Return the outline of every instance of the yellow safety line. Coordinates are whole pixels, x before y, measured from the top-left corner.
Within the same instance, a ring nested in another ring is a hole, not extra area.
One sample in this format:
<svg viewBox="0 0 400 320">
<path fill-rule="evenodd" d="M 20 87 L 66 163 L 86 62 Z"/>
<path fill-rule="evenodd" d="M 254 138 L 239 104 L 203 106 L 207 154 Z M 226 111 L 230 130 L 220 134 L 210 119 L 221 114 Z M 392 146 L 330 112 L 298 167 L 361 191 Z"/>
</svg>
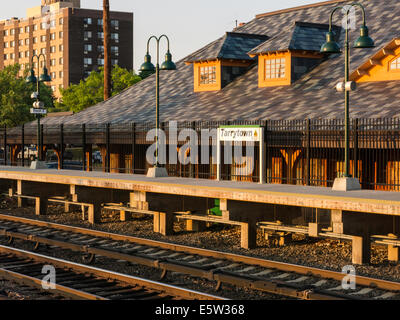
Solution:
<svg viewBox="0 0 400 320">
<path fill-rule="evenodd" d="M 219 191 L 240 192 L 244 193 L 261 194 L 269 194 L 277 196 L 298 197 L 330 200 L 358 202 L 392 205 L 400 205 L 400 200 L 398 201 L 374 199 L 348 197 L 324 195 L 312 194 L 290 193 L 265 190 L 259 190 L 243 189 L 222 187 L 208 186 L 197 186 L 186 184 L 178 184 L 161 182 L 161 181 L 154 182 L 131 180 L 118 179 L 112 178 L 90 177 L 74 176 L 54 174 L 42 173 L 38 173 L 18 171 L 0 171 L 1 172 L 12 174 L 27 174 L 39 176 L 56 177 L 60 177 L 76 179 L 97 180 L 111 180 L 116 182 L 127 183 L 133 183 L 147 185 L 158 185 L 162 184 L 164 186 L 186 188 L 190 187 L 194 187 L 197 189 L 205 189 Z M 400 198 L 400 192 L 399 195 Z"/>
</svg>

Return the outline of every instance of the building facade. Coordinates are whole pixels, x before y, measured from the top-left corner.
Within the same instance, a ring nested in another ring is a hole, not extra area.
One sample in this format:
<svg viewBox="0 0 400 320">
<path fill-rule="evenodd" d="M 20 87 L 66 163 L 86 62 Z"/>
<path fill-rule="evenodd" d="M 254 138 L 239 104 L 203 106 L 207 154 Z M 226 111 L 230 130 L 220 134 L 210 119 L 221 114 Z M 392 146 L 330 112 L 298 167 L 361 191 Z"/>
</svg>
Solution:
<svg viewBox="0 0 400 320">
<path fill-rule="evenodd" d="M 0 21 L 0 69 L 18 62 L 21 66 L 21 74 L 30 67 L 32 56 L 41 53 L 45 55 L 47 68 L 52 79 L 51 86 L 56 97 L 60 97 L 60 88 L 64 88 L 85 78 L 94 70 L 104 65 L 103 26 L 103 12 L 99 10 L 84 9 L 80 8 L 80 0 L 63 1 L 59 0 L 42 0 L 41 5 L 27 10 L 27 17 L 23 19 L 14 18 L 4 21 Z M 110 12 L 111 24 L 111 44 L 112 64 L 120 66 L 129 70 L 133 69 L 133 13 L 123 12 Z M 39 64 L 40 74 L 45 63 L 42 58 Z M 38 66 L 35 58 L 33 63 L 36 71 Z"/>
</svg>

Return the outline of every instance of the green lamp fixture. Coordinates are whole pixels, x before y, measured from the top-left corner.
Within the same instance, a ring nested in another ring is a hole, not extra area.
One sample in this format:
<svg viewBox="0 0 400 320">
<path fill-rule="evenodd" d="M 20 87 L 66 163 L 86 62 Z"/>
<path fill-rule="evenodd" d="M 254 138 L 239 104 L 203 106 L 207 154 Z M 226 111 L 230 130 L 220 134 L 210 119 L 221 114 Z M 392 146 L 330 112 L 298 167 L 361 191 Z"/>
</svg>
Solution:
<svg viewBox="0 0 400 320">
<path fill-rule="evenodd" d="M 154 72 L 155 70 L 155 66 L 153 65 L 151 61 L 151 57 L 149 53 L 148 52 L 145 56 L 145 61 L 141 66 L 140 71 L 149 72 Z"/>
<path fill-rule="evenodd" d="M 334 54 L 341 53 L 340 47 L 338 43 L 334 40 L 334 33 L 331 31 L 329 31 L 326 35 L 326 43 L 323 44 L 320 51 L 321 53 Z"/>
<path fill-rule="evenodd" d="M 33 69 L 30 70 L 30 74 L 26 79 L 26 83 L 36 83 L 37 81 L 37 77 L 36 79 L 35 73 Z"/>
<path fill-rule="evenodd" d="M 43 74 L 40 76 L 39 81 L 42 82 L 49 82 L 51 81 L 51 77 L 49 76 L 48 71 L 46 67 L 44 67 L 43 70 Z"/>
<path fill-rule="evenodd" d="M 176 66 L 174 62 L 172 60 L 172 56 L 170 52 L 168 51 L 165 56 L 165 61 L 161 66 L 161 70 L 176 70 Z"/>
<path fill-rule="evenodd" d="M 373 39 L 370 36 L 369 38 L 369 34 L 368 27 L 364 25 L 360 29 L 360 36 L 356 41 L 354 44 L 354 48 L 374 48 L 375 46 Z"/>
</svg>

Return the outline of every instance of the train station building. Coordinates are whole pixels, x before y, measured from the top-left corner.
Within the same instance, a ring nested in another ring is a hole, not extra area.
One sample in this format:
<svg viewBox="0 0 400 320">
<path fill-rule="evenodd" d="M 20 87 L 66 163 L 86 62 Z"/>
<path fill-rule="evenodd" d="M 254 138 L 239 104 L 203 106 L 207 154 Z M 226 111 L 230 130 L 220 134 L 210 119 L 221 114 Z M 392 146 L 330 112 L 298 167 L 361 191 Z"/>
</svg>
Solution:
<svg viewBox="0 0 400 320">
<path fill-rule="evenodd" d="M 176 71 L 160 72 L 160 121 L 168 136 L 170 121 L 177 121 L 178 130 L 190 128 L 200 133 L 202 129 L 218 128 L 223 125 L 257 125 L 264 128 L 266 149 L 265 172 L 266 182 L 321 186 L 331 186 L 335 178 L 343 173 L 344 159 L 344 94 L 336 91 L 335 86 L 344 78 L 344 54 L 327 55 L 320 52 L 329 30 L 329 17 L 333 7 L 349 5 L 351 1 L 338 1 L 325 2 L 273 12 L 258 14 L 253 20 L 227 32 L 217 39 L 178 62 Z M 369 34 L 376 44 L 374 49 L 351 49 L 350 79 L 356 82 L 358 88 L 350 94 L 351 135 L 350 140 L 350 172 L 359 178 L 363 188 L 379 190 L 400 190 L 399 115 L 398 98 L 400 94 L 400 38 L 398 34 L 400 4 L 393 0 L 385 1 L 370 0 L 361 2 L 365 9 Z M 106 101 L 71 116 L 47 117 L 43 119 L 44 145 L 47 150 L 55 150 L 62 168 L 62 153 L 67 145 L 82 146 L 83 169 L 92 170 L 92 149 L 98 147 L 103 158 L 103 170 L 124 173 L 146 173 L 150 165 L 146 160 L 146 151 L 151 143 L 145 139 L 147 131 L 155 126 L 155 76 L 151 76 Z M 208 164 L 166 164 L 170 176 L 216 179 L 216 161 L 213 157 Z M 254 157 L 255 171 L 251 174 L 243 174 L 241 165 L 234 162 L 222 167 L 222 179 L 259 182 L 259 157 L 257 149 Z M 16 163 L 22 140 L 20 127 L 7 132 L 7 144 L 13 147 L 11 162 Z M 336 42 L 343 46 L 345 33 L 341 14 L 336 14 L 332 28 Z M 358 38 L 363 21 L 362 12 L 356 9 L 350 31 L 351 43 Z M 24 127 L 24 144 L 36 143 L 35 123 Z M 187 141 L 177 141 L 178 151 Z"/>
</svg>

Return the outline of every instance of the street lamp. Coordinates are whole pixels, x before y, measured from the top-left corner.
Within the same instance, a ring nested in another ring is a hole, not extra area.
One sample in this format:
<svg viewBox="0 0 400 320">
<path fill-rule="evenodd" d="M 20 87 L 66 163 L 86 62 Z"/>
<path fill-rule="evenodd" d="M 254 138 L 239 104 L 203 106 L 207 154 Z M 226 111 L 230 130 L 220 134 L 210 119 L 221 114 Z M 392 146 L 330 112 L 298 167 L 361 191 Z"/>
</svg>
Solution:
<svg viewBox="0 0 400 320">
<path fill-rule="evenodd" d="M 45 55 L 41 53 L 41 54 L 37 55 L 33 55 L 31 59 L 31 64 L 30 75 L 26 79 L 26 83 L 36 84 L 36 92 L 33 93 L 31 97 L 37 100 L 33 103 L 33 107 L 31 110 L 31 114 L 36 114 L 37 120 L 37 137 L 38 161 L 34 162 L 31 166 L 31 168 L 39 169 L 47 167 L 42 163 L 42 149 L 41 140 L 40 119 L 42 114 L 46 114 L 46 109 L 44 108 L 44 104 L 40 99 L 40 82 L 50 82 L 52 78 L 48 75 L 48 71 L 46 67 L 46 59 Z M 44 65 L 43 72 L 39 79 L 35 76 L 33 59 L 36 58 L 39 67 L 41 57 L 43 57 Z"/>
<path fill-rule="evenodd" d="M 145 56 L 145 62 L 141 66 L 140 71 L 145 72 L 156 72 L 156 161 L 154 167 L 149 169 L 147 176 L 150 177 L 164 177 L 168 176 L 167 170 L 163 167 L 159 167 L 159 136 L 158 138 L 159 130 L 159 70 L 176 70 L 176 65 L 172 60 L 172 56 L 170 52 L 170 47 L 169 38 L 165 35 L 161 35 L 160 37 L 152 36 L 148 39 L 147 46 L 147 52 Z M 167 52 L 165 56 L 165 60 L 160 69 L 159 62 L 159 46 L 161 38 L 166 38 L 168 46 L 167 48 Z M 151 59 L 149 52 L 149 44 L 152 39 L 155 39 L 157 43 L 157 62 L 156 67 L 152 64 Z"/>
<path fill-rule="evenodd" d="M 360 30 L 360 37 L 355 42 L 353 48 L 374 48 L 374 41 L 369 36 L 366 24 L 366 16 L 364 7 L 358 3 L 354 3 L 347 6 L 339 6 L 333 9 L 330 15 L 329 24 L 329 31 L 326 35 L 327 42 L 322 45 L 320 53 L 337 54 L 341 53 L 340 46 L 334 39 L 334 34 L 332 30 L 332 21 L 334 13 L 339 10 L 345 10 L 346 25 L 345 46 L 345 76 L 344 83 L 340 83 L 337 87 L 338 91 L 345 91 L 345 172 L 343 177 L 336 179 L 333 188 L 334 190 L 349 191 L 362 189 L 357 178 L 352 178 L 349 172 L 350 136 L 349 130 L 350 124 L 349 111 L 350 91 L 355 90 L 355 83 L 349 82 L 350 66 L 350 55 L 349 32 L 349 16 L 353 7 L 361 8 L 363 15 L 363 24 Z"/>
</svg>

